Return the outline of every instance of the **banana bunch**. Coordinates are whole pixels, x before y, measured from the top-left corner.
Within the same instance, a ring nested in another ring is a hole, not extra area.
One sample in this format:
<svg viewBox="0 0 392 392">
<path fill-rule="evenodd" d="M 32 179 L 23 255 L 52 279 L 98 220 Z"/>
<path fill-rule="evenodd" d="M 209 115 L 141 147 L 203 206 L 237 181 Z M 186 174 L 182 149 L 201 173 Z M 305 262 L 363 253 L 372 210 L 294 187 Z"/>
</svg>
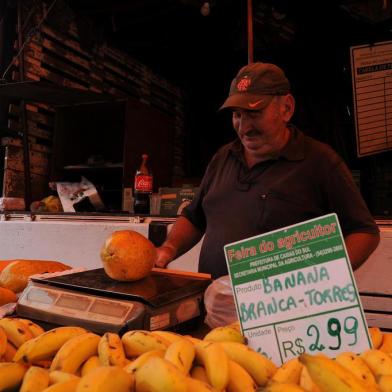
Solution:
<svg viewBox="0 0 392 392">
<path fill-rule="evenodd" d="M 276 366 L 268 359 L 249 348 L 237 325 L 216 328 L 208 333 L 203 340 L 167 331 L 149 331 L 135 330 L 126 332 L 122 337 L 114 333 L 108 332 L 100 336 L 76 326 L 65 326 L 46 331 L 30 320 L 11 318 L 0 319 L 0 390 L 18 390 L 24 392 L 42 391 L 49 392 L 105 392 L 109 391 L 122 392 L 223 392 L 253 392 L 265 386 L 273 391 L 276 386 L 285 387 L 284 383 L 271 381 L 277 370 Z"/>
<path fill-rule="evenodd" d="M 0 322 L 0 391 L 15 390 L 23 392 L 105 392 L 109 391 L 118 392 L 263 392 L 392 392 L 392 335 L 382 332 L 377 328 L 369 328 L 374 348 L 359 354 L 345 352 L 332 359 L 322 354 L 314 355 L 304 354 L 288 361 L 278 368 L 267 358 L 249 347 L 237 324 L 214 328 L 202 339 L 167 331 L 154 331 L 134 330 L 126 332 L 122 337 L 110 331 L 99 336 L 83 328 L 75 326 L 65 326 L 46 331 L 32 321 L 18 318 L 2 318 Z"/>
</svg>

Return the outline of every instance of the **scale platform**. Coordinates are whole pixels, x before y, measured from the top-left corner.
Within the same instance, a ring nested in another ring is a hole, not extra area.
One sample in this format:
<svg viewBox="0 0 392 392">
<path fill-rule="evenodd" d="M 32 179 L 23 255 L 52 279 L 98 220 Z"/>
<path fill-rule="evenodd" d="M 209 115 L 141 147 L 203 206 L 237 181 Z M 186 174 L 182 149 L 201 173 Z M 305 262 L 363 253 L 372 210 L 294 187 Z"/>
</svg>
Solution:
<svg viewBox="0 0 392 392">
<path fill-rule="evenodd" d="M 32 278 L 20 297 L 17 305 L 16 312 L 19 316 L 31 319 L 50 327 L 61 325 L 77 325 L 97 333 L 103 333 L 108 331 L 122 334 L 131 329 L 155 330 L 162 329 L 176 329 L 181 330 L 181 326 L 192 320 L 200 319 L 204 312 L 203 300 L 204 292 L 211 280 L 207 275 L 168 270 L 154 269 L 148 277 L 135 282 L 123 282 L 112 280 L 101 268 L 92 270 L 49 277 L 40 277 Z"/>
</svg>

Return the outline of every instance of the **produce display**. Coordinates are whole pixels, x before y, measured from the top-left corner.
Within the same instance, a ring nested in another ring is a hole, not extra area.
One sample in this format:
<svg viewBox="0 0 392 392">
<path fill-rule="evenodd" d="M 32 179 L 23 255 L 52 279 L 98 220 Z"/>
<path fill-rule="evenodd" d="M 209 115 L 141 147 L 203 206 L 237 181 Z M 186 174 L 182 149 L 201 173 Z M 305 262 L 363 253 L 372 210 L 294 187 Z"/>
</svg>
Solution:
<svg viewBox="0 0 392 392">
<path fill-rule="evenodd" d="M 359 355 L 347 352 L 339 354 L 334 360 L 322 354 L 312 355 L 306 353 L 288 361 L 278 368 L 268 358 L 248 347 L 237 323 L 213 329 L 202 339 L 167 331 L 130 330 L 121 337 L 115 333 L 107 332 L 100 336 L 78 326 L 65 326 L 46 331 L 32 321 L 18 318 L 2 318 L 0 322 L 0 391 L 91 392 L 190 392 L 216 391 L 237 392 L 259 391 L 274 392 L 306 391 L 311 392 L 348 391 L 392 391 L 392 335 L 383 333 L 377 328 L 369 328 L 374 348 Z"/>
<path fill-rule="evenodd" d="M 20 259 L 16 260 L 12 260 L 0 261 L 0 287 L 13 291 L 14 293 L 18 293 L 24 290 L 28 283 L 29 277 L 33 275 L 38 274 L 58 272 L 71 269 L 71 267 L 58 261 L 38 260 L 33 260 Z M 0 304 L 2 305 L 7 302 L 1 299 L 5 295 L 3 291 L 0 294 Z M 17 302 L 15 301 L 7 300 L 10 302 Z"/>
</svg>

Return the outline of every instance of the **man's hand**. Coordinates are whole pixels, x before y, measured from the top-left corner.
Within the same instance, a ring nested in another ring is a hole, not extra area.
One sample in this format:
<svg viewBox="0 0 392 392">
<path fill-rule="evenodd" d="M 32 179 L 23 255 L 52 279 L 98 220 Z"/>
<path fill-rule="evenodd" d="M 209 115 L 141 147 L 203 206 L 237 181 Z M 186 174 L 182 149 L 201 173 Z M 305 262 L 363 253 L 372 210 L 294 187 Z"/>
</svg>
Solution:
<svg viewBox="0 0 392 392">
<path fill-rule="evenodd" d="M 159 268 L 166 268 L 169 263 L 175 258 L 176 254 L 176 252 L 175 248 L 169 245 L 164 245 L 156 249 L 157 251 L 157 256 L 155 262 L 155 266 Z"/>
</svg>

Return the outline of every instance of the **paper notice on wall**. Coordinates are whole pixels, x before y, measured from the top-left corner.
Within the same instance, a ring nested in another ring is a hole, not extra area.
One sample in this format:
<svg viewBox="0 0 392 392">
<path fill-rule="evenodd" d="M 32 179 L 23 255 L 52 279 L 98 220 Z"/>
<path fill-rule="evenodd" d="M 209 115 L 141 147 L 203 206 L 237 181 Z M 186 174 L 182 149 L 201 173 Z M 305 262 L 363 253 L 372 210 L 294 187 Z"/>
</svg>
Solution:
<svg viewBox="0 0 392 392">
<path fill-rule="evenodd" d="M 357 154 L 359 157 L 378 153 L 392 149 L 392 41 L 352 47 L 351 48 L 351 63 L 355 120 L 357 144 Z"/>
</svg>

